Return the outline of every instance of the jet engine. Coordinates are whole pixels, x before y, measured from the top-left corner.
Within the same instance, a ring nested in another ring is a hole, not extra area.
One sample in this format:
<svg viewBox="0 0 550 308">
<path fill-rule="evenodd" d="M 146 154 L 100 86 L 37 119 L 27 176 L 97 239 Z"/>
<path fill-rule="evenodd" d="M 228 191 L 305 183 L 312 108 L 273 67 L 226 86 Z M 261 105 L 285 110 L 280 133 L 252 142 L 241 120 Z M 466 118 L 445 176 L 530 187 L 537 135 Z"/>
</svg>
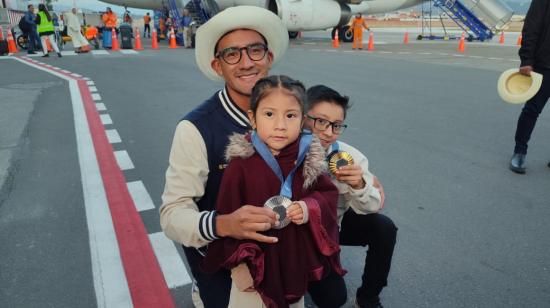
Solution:
<svg viewBox="0 0 550 308">
<path fill-rule="evenodd" d="M 299 1 L 285 0 L 268 0 L 267 3 L 267 8 L 278 15 L 286 26 L 289 31 L 295 31 L 327 29 L 340 25 L 347 24 L 351 16 L 351 8 L 345 3 L 332 0 L 303 0 Z"/>
</svg>

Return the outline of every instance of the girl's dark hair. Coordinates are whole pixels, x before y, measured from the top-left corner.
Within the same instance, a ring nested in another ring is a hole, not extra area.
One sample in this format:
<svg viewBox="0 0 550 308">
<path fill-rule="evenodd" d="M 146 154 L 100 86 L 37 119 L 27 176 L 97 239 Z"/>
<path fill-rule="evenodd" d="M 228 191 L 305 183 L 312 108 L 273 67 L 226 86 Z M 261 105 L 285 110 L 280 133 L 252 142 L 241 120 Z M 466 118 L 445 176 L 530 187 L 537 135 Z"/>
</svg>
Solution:
<svg viewBox="0 0 550 308">
<path fill-rule="evenodd" d="M 297 100 L 300 106 L 302 113 L 304 113 L 304 105 L 306 100 L 305 89 L 304 85 L 299 81 L 284 75 L 272 75 L 258 80 L 252 90 L 250 108 L 255 115 L 256 111 L 261 100 L 275 89 L 283 89 Z"/>
<path fill-rule="evenodd" d="M 40 11 L 44 12 L 46 16 L 48 21 L 52 21 L 52 18 L 47 8 L 44 4 L 39 4 L 38 7 L 39 11 Z"/>
<path fill-rule="evenodd" d="M 344 113 L 344 120 L 346 116 L 347 112 L 350 107 L 349 98 L 348 96 L 343 96 L 338 92 L 333 89 L 323 85 L 316 85 L 309 88 L 306 93 L 307 98 L 306 107 L 306 111 L 310 110 L 317 104 L 323 102 L 328 102 L 336 104 L 342 108 Z"/>
</svg>

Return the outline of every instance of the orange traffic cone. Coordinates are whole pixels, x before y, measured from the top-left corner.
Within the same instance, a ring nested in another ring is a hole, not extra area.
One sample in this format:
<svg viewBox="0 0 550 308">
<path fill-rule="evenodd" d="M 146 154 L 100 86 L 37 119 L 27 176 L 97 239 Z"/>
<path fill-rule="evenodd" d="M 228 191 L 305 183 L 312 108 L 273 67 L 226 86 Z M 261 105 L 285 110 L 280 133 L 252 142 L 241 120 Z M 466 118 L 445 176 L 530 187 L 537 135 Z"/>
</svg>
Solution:
<svg viewBox="0 0 550 308">
<path fill-rule="evenodd" d="M 499 38 L 499 44 L 504 44 L 505 39 L 504 36 L 504 31 L 502 31 Z"/>
<path fill-rule="evenodd" d="M 465 52 L 465 36 L 464 32 L 463 32 L 460 39 L 458 49 L 458 51 L 462 53 Z"/>
<path fill-rule="evenodd" d="M 141 41 L 139 29 L 136 26 L 135 30 L 136 34 L 135 35 L 136 44 L 134 50 L 143 50 L 142 44 Z"/>
<path fill-rule="evenodd" d="M 169 47 L 170 49 L 174 49 L 177 48 L 176 39 L 174 31 L 174 30 L 172 27 L 170 34 L 170 43 Z"/>
<path fill-rule="evenodd" d="M 408 32 L 405 32 L 404 39 L 404 44 L 408 44 L 409 42 L 409 36 Z"/>
<path fill-rule="evenodd" d="M 369 51 L 373 51 L 375 49 L 374 46 L 374 37 L 372 32 L 370 32 L 369 35 L 368 47 L 367 50 Z"/>
<path fill-rule="evenodd" d="M 116 33 L 115 29 L 112 29 L 112 46 L 111 50 L 113 51 L 117 51 L 120 50 Z"/>
<path fill-rule="evenodd" d="M 339 48 L 339 31 L 337 28 L 334 35 L 333 44 L 332 43 L 333 47 L 334 48 Z"/>
<path fill-rule="evenodd" d="M 52 52 L 53 50 L 51 43 L 48 37 L 45 37 L 45 38 L 47 49 L 48 52 Z"/>
<path fill-rule="evenodd" d="M 16 46 L 15 41 L 13 37 L 12 32 L 10 28 L 8 28 L 8 52 L 11 53 L 17 53 L 18 51 Z"/>
<path fill-rule="evenodd" d="M 157 32 L 155 28 L 153 28 L 152 35 L 152 49 L 158 49 L 158 45 Z"/>
<path fill-rule="evenodd" d="M 522 34 L 520 33 L 519 37 L 518 37 L 516 45 L 519 46 L 523 45 L 522 44 Z"/>
</svg>

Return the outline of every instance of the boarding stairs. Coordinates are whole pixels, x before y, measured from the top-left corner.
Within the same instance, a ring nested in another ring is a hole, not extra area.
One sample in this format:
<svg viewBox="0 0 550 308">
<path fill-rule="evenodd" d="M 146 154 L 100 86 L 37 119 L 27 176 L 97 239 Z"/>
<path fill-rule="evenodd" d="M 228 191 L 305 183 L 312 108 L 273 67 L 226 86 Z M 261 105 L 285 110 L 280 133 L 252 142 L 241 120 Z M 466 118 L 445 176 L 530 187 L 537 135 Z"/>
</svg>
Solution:
<svg viewBox="0 0 550 308">
<path fill-rule="evenodd" d="M 476 40 L 482 41 L 491 40 L 495 34 L 502 30 L 512 17 L 513 11 L 504 4 L 498 0 L 432 0 L 435 7 L 437 7 L 461 28 L 466 34 L 467 39 L 471 41 Z M 447 34 L 445 37 L 448 38 Z"/>
</svg>

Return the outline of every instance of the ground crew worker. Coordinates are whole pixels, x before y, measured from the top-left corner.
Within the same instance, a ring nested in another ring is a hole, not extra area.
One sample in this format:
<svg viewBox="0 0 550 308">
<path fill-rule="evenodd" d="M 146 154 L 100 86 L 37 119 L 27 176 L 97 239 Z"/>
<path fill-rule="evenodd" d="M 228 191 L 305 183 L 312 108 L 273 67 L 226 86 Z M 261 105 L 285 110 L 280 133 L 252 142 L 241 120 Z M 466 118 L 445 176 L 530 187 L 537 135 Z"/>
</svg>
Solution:
<svg viewBox="0 0 550 308">
<path fill-rule="evenodd" d="M 102 20 L 104 24 L 103 37 L 103 47 L 108 49 L 112 48 L 112 43 L 111 39 L 112 35 L 112 29 L 115 29 L 117 24 L 117 15 L 112 11 L 110 7 L 107 7 L 107 11 L 102 15 Z"/>
<path fill-rule="evenodd" d="M 117 16 L 108 6 L 106 13 L 102 15 L 102 20 L 105 25 L 106 30 L 110 31 L 114 28 L 116 28 L 117 22 Z"/>
<path fill-rule="evenodd" d="M 39 11 L 35 21 L 37 25 L 37 29 L 41 40 L 43 51 L 43 57 L 49 57 L 49 52 L 46 40 L 47 39 L 49 40 L 50 44 L 55 51 L 57 53 L 58 57 L 62 57 L 54 36 L 55 32 L 55 28 L 53 24 L 53 19 L 49 12 L 44 4 L 38 4 Z"/>
<path fill-rule="evenodd" d="M 144 23 L 144 33 L 143 35 L 145 38 L 146 34 L 149 39 L 150 37 L 150 31 L 151 33 L 150 26 L 151 18 L 149 13 L 145 13 L 147 14 L 143 17 Z"/>
<path fill-rule="evenodd" d="M 87 40 L 90 42 L 93 42 L 95 48 L 98 49 L 99 47 L 98 33 L 98 29 L 95 26 L 91 25 L 87 27 L 85 35 Z"/>
<path fill-rule="evenodd" d="M 354 19 L 353 20 L 351 25 L 347 32 L 351 32 L 353 29 L 353 38 L 354 36 L 352 49 L 357 49 L 355 48 L 363 49 L 363 29 L 370 31 L 370 29 L 367 24 L 361 13 L 357 13 Z"/>
</svg>

